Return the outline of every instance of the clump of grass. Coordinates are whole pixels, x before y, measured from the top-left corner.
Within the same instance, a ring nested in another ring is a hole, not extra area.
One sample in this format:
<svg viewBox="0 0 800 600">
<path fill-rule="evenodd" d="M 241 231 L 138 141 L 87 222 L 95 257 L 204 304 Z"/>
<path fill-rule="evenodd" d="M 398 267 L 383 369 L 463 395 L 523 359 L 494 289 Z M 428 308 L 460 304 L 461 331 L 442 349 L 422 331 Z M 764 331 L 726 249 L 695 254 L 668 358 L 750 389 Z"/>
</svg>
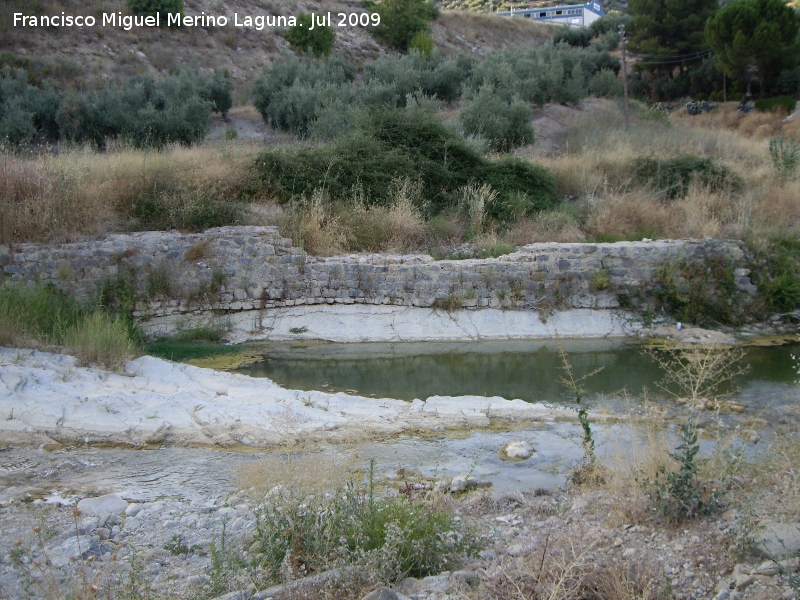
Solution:
<svg viewBox="0 0 800 600">
<path fill-rule="evenodd" d="M 773 167 L 782 181 L 794 177 L 800 164 L 800 144 L 793 141 L 785 139 L 782 137 L 771 138 L 769 142 L 769 152 Z"/>
<path fill-rule="evenodd" d="M 0 289 L 0 344 L 12 346 L 41 346 L 64 347 L 84 364 L 95 364 L 113 370 L 121 370 L 126 362 L 137 355 L 137 332 L 135 326 L 123 316 L 111 316 L 99 308 L 85 308 L 52 286 L 34 286 L 26 287 L 7 284 Z"/>
<path fill-rule="evenodd" d="M 357 190 L 351 204 L 340 204 L 334 210 L 346 237 L 345 248 L 350 251 L 405 251 L 417 249 L 426 242 L 429 235 L 428 227 L 420 208 L 422 191 L 422 184 L 416 180 L 405 178 L 392 181 L 389 193 L 390 197 L 388 206 L 368 204 L 361 190 Z"/>
<path fill-rule="evenodd" d="M 111 317 L 102 311 L 95 311 L 87 316 L 77 324 L 65 332 L 64 343 L 69 353 L 75 355 L 83 365 L 97 365 L 113 371 L 121 371 L 127 362 L 137 355 L 137 348 L 130 335 L 128 323 L 120 317 Z"/>
<path fill-rule="evenodd" d="M 19 345 L 60 345 L 66 332 L 77 325 L 84 317 L 84 311 L 79 304 L 52 286 L 29 287 L 8 283 L 0 288 L 0 344 L 8 346 Z"/>
</svg>

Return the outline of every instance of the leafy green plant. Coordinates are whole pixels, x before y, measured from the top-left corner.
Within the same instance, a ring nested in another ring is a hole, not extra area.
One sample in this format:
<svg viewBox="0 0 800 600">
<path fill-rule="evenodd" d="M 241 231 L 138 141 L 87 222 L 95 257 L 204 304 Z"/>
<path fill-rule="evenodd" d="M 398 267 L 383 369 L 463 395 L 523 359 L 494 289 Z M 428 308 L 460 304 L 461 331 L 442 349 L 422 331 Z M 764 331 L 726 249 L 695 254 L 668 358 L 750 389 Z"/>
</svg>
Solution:
<svg viewBox="0 0 800 600">
<path fill-rule="evenodd" d="M 190 548 L 185 542 L 181 535 L 175 534 L 164 544 L 164 549 L 170 552 L 174 556 L 178 556 L 182 554 L 187 554 L 190 552 Z"/>
<path fill-rule="evenodd" d="M 511 158 L 496 162 L 489 162 L 440 120 L 418 109 L 391 110 L 375 110 L 359 123 L 356 131 L 325 146 L 301 146 L 283 150 L 263 152 L 257 159 L 256 168 L 263 185 L 282 201 L 312 197 L 317 190 L 323 190 L 334 200 L 350 199 L 357 191 L 367 204 L 391 204 L 394 181 L 410 179 L 421 182 L 422 191 L 418 200 L 426 204 L 431 212 L 438 212 L 455 200 L 459 189 L 472 182 L 478 184 L 489 183 L 498 193 L 497 202 L 488 208 L 506 219 L 509 213 L 505 205 L 513 193 L 518 195 L 517 209 L 522 214 L 549 207 L 557 201 L 554 178 L 544 169 L 525 161 Z"/>
<path fill-rule="evenodd" d="M 582 443 L 584 454 L 583 463 L 572 471 L 572 481 L 576 484 L 588 483 L 602 481 L 603 477 L 599 470 L 595 449 L 595 443 L 587 405 L 583 395 L 585 390 L 580 386 L 582 382 L 600 372 L 601 368 L 591 372 L 579 378 L 575 377 L 572 365 L 569 361 L 563 347 L 559 348 L 562 361 L 562 369 L 564 374 L 561 378 L 561 383 L 567 387 L 573 395 L 576 410 L 583 434 Z"/>
<path fill-rule="evenodd" d="M 786 180 L 794 177 L 800 164 L 800 145 L 792 140 L 784 139 L 782 136 L 769 139 L 769 152 L 773 168 L 782 180 Z"/>
<path fill-rule="evenodd" d="M 611 283 L 610 271 L 606 268 L 602 268 L 593 273 L 590 282 L 591 289 L 598 291 L 602 291 L 606 290 L 610 287 Z"/>
<path fill-rule="evenodd" d="M 723 490 L 717 488 L 713 483 L 701 481 L 698 472 L 698 461 L 697 456 L 700 449 L 697 438 L 696 417 L 692 412 L 686 422 L 680 426 L 680 442 L 670 456 L 676 463 L 675 469 L 669 469 L 665 466 L 660 466 L 653 480 L 643 479 L 639 481 L 644 493 L 664 519 L 670 522 L 680 522 L 712 512 L 718 508 Z"/>
<path fill-rule="evenodd" d="M 317 57 L 328 56 L 332 49 L 335 39 L 335 34 L 331 26 L 321 26 L 313 22 L 313 16 L 309 14 L 300 13 L 294 26 L 289 27 L 284 36 L 291 46 L 297 50 L 309 53 Z"/>
</svg>

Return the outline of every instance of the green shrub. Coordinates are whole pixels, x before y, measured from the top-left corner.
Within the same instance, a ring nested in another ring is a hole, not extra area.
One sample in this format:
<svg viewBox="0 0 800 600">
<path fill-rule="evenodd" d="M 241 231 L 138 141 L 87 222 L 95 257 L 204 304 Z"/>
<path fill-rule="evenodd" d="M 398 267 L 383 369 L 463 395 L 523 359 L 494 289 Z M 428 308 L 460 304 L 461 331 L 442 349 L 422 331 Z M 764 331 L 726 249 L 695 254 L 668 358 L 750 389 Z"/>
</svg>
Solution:
<svg viewBox="0 0 800 600">
<path fill-rule="evenodd" d="M 408 45 L 408 49 L 411 51 L 413 50 L 425 55 L 430 55 L 434 48 L 434 41 L 429 32 L 422 30 L 424 31 L 418 31 L 411 39 Z"/>
<path fill-rule="evenodd" d="M 203 140 L 207 131 L 210 112 L 217 106 L 220 111 L 227 111 L 224 90 L 228 84 L 224 82 L 208 83 L 208 79 L 188 72 L 158 81 L 148 75 L 137 76 L 118 86 L 108 86 L 99 90 L 83 94 L 73 93 L 67 97 L 58 114 L 57 120 L 64 138 L 79 143 L 89 142 L 102 149 L 109 139 L 122 138 L 135 146 L 161 148 L 170 143 L 189 145 Z M 214 99 L 207 100 L 204 95 Z"/>
<path fill-rule="evenodd" d="M 323 190 L 334 200 L 348 199 L 359 193 L 368 204 L 387 204 L 391 200 L 392 182 L 408 179 L 418 181 L 422 187 L 421 200 L 431 212 L 438 212 L 457 200 L 458 190 L 471 183 L 491 185 L 498 193 L 493 213 L 507 220 L 511 214 L 526 214 L 552 206 L 557 197 L 553 178 L 544 169 L 517 159 L 509 159 L 495 163 L 488 162 L 452 130 L 435 117 L 419 109 L 373 111 L 364 117 L 351 134 L 323 147 L 302 146 L 264 152 L 256 159 L 256 167 L 261 184 L 271 193 L 284 202 L 298 198 L 310 198 L 316 190 Z M 509 210 L 509 202 L 518 208 Z"/>
<path fill-rule="evenodd" d="M 695 417 L 692 412 L 687 422 L 680 427 L 680 442 L 674 452 L 669 454 L 675 464 L 673 470 L 661 465 L 652 480 L 639 479 L 644 493 L 666 521 L 674 523 L 680 523 L 688 519 L 711 513 L 719 507 L 724 484 L 720 482 L 706 482 L 701 480 L 698 473 L 698 462 L 697 455 L 700 449 L 698 442 Z"/>
<path fill-rule="evenodd" d="M 423 577 L 455 567 L 461 559 L 477 551 L 477 543 L 469 531 L 432 497 L 376 497 L 371 477 L 367 486 L 350 483 L 342 489 L 329 494 L 302 495 L 282 486 L 270 493 L 256 513 L 255 538 L 262 567 L 273 581 L 280 579 L 286 559 L 290 556 L 293 563 L 303 565 L 305 572 L 312 573 L 330 569 L 331 565 L 347 567 L 361 565 L 376 569 L 379 579 L 393 584 L 405 577 Z"/>
<path fill-rule="evenodd" d="M 549 102 L 576 103 L 587 93 L 587 81 L 596 73 L 604 69 L 619 72 L 620 62 L 606 51 L 599 51 L 589 48 L 574 48 L 564 44 L 539 46 L 523 50 L 510 50 L 488 55 L 474 67 L 472 76 L 465 86 L 467 96 L 474 96 L 486 84 L 492 85 L 497 92 L 508 99 L 518 97 L 527 102 L 543 105 Z"/>
<path fill-rule="evenodd" d="M 353 102 L 353 93 L 350 85 L 355 76 L 355 68 L 338 58 L 322 60 L 292 58 L 275 64 L 270 68 L 265 70 L 263 75 L 255 81 L 253 91 L 254 103 L 265 122 L 270 124 L 274 128 L 304 136 L 308 135 L 317 119 L 330 112 L 347 113 L 347 109 Z"/>
<path fill-rule="evenodd" d="M 331 26 L 314 26 L 312 14 L 300 13 L 294 26 L 288 28 L 284 36 L 285 38 L 293 48 L 302 52 L 307 52 L 317 57 L 328 56 L 332 49 L 335 39 L 335 34 Z"/>
<path fill-rule="evenodd" d="M 28 344 L 32 341 L 44 344 L 60 344 L 66 331 L 75 325 L 83 318 L 84 312 L 77 303 L 52 286 L 29 287 L 7 283 L 0 288 L 0 345 Z"/>
<path fill-rule="evenodd" d="M 177 13 L 183 14 L 184 6 L 183 0 L 127 0 L 128 7 L 133 14 L 138 15 L 152 16 L 159 15 L 161 25 L 166 27 L 167 15 Z"/>
<path fill-rule="evenodd" d="M 657 273 L 659 288 L 655 295 L 662 310 L 678 321 L 699 326 L 726 325 L 734 325 L 741 322 L 741 315 L 743 292 L 736 286 L 735 265 L 729 258 L 723 255 L 706 256 L 702 264 L 692 261 L 675 260 L 662 265 Z"/>
<path fill-rule="evenodd" d="M 759 99 L 755 100 L 755 105 L 756 109 L 762 112 L 782 112 L 788 115 L 793 112 L 797 103 L 797 99 L 790 96 L 778 96 L 778 97 Z"/>
<path fill-rule="evenodd" d="M 482 180 L 498 193 L 495 200 L 487 204 L 487 212 L 489 216 L 503 222 L 511 222 L 540 211 L 553 208 L 559 200 L 555 180 L 552 175 L 544 168 L 518 158 L 507 158 L 490 164 L 484 169 Z"/>
<path fill-rule="evenodd" d="M 588 93 L 593 96 L 597 97 L 614 98 L 622 96 L 623 92 L 623 84 L 618 80 L 617 76 L 612 70 L 606 69 L 602 69 L 593 75 L 588 82 Z"/>
<path fill-rule="evenodd" d="M 389 104 L 399 107 L 405 106 L 407 96 L 416 92 L 448 102 L 452 102 L 460 98 L 463 84 L 470 76 L 475 63 L 474 59 L 464 55 L 453 58 L 448 58 L 435 50 L 429 54 L 412 52 L 405 56 L 398 58 L 387 57 L 379 59 L 366 66 L 363 74 L 365 86 L 359 95 L 362 103 L 369 105 L 376 104 Z M 378 84 L 385 85 L 390 97 L 381 98 L 374 90 Z"/>
<path fill-rule="evenodd" d="M 568 26 L 564 26 L 559 28 L 553 39 L 553 44 L 556 45 L 560 43 L 564 43 L 570 46 L 584 48 L 589 46 L 591 41 L 594 36 L 592 32 L 587 28 L 576 29 Z"/>
<path fill-rule="evenodd" d="M 742 184 L 740 178 L 732 172 L 726 166 L 717 164 L 713 159 L 691 155 L 683 155 L 666 159 L 650 157 L 637 159 L 634 164 L 634 169 L 635 176 L 639 183 L 653 185 L 661 196 L 668 199 L 684 197 L 687 193 L 691 183 L 696 182 L 714 191 L 739 189 Z"/>
<path fill-rule="evenodd" d="M 378 3 L 370 2 L 364 5 L 367 9 L 376 11 L 381 17 L 379 25 L 370 29 L 371 33 L 381 42 L 398 51 L 405 52 L 411 48 L 411 42 L 418 33 L 427 31 L 429 21 L 437 17 L 435 3 L 424 0 L 382 0 Z"/>
<path fill-rule="evenodd" d="M 61 95 L 47 82 L 41 88 L 29 85 L 27 72 L 20 69 L 13 71 L 9 66 L 0 71 L 0 143 L 6 143 L 12 146 L 23 147 L 34 142 L 57 142 L 60 138 L 60 130 L 56 120 L 56 116 L 62 101 Z"/>
<path fill-rule="evenodd" d="M 507 152 L 516 147 L 534 143 L 534 132 L 531 122 L 531 113 L 530 106 L 522 100 L 513 100 L 509 101 L 496 93 L 493 87 L 485 85 L 478 93 L 471 103 L 462 110 L 461 121 L 466 133 L 485 137 L 493 149 L 502 152 Z"/>
<path fill-rule="evenodd" d="M 212 75 L 200 76 L 199 91 L 199 96 L 213 104 L 213 112 L 219 113 L 223 118 L 227 118 L 227 114 L 233 104 L 232 95 L 233 83 L 228 75 L 227 71 L 216 70 Z"/>
<path fill-rule="evenodd" d="M 0 345 L 19 345 L 24 346 L 41 344 L 66 347 L 67 351 L 77 356 L 83 364 L 95 364 L 117 371 L 136 354 L 138 333 L 135 325 L 123 316 L 112 316 L 100 309 L 87 309 L 81 306 L 73 299 L 51 286 L 23 286 L 6 284 L 0 288 Z"/>
</svg>

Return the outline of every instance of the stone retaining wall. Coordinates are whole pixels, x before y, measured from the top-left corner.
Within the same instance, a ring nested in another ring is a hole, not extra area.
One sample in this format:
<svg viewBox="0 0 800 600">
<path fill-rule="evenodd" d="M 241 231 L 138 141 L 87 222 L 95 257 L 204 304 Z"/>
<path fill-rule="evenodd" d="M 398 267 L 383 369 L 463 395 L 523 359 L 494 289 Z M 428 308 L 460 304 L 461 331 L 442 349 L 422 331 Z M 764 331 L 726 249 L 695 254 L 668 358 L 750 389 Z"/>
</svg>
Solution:
<svg viewBox="0 0 800 600">
<path fill-rule="evenodd" d="M 351 255 L 322 258 L 308 256 L 272 227 L 222 227 L 201 233 L 155 232 L 110 235 L 102 240 L 53 245 L 20 244 L 10 248 L 0 246 L 0 266 L 5 279 L 50 283 L 86 301 L 99 297 L 101 289 L 135 289 L 135 315 L 142 319 L 157 316 L 190 315 L 211 310 L 243 311 L 311 304 L 392 304 L 449 309 L 492 307 L 522 310 L 551 310 L 563 308 L 616 308 L 621 298 L 640 296 L 659 287 L 659 270 L 678 261 L 700 264 L 712 257 L 722 257 L 735 267 L 736 285 L 746 293 L 754 292 L 740 242 L 708 240 L 678 240 L 610 243 L 542 243 L 522 247 L 516 253 L 491 259 L 435 260 L 426 255 Z"/>
</svg>

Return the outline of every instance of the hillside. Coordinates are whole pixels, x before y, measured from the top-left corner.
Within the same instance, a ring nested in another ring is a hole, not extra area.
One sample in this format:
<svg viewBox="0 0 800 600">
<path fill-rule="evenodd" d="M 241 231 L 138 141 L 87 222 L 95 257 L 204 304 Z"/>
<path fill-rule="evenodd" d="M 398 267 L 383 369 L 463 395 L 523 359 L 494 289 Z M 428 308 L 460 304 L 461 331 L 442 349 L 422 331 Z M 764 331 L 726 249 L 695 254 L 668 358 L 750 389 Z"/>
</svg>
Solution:
<svg viewBox="0 0 800 600">
<path fill-rule="evenodd" d="M 572 5 L 585 4 L 584 0 L 541 0 L 522 2 L 503 0 L 443 0 L 439 2 L 443 8 L 451 10 L 465 10 L 481 12 L 492 12 L 500 10 L 509 10 L 512 6 L 516 9 L 544 6 L 563 5 Z M 606 11 L 614 10 L 624 12 L 627 10 L 627 0 L 600 0 L 601 4 Z"/>
<path fill-rule="evenodd" d="M 68 28 L 22 28 L 13 26 L 13 13 L 89 15 L 125 11 L 125 0 L 44 0 L 34 3 L 12 0 L 0 6 L 0 66 L 23 67 L 39 76 L 52 79 L 64 86 L 78 86 L 139 73 L 168 74 L 178 68 L 225 69 L 242 89 L 277 57 L 291 51 L 279 27 L 250 28 L 234 27 L 232 23 L 225 27 L 135 28 L 128 31 L 118 27 Z M 540 43 L 552 36 L 551 30 L 543 25 L 478 14 L 444 11 L 431 28 L 437 46 L 449 52 L 467 52 L 481 55 L 507 47 L 517 47 Z M 187 0 L 185 15 L 235 15 L 291 16 L 303 12 L 364 13 L 361 2 L 346 0 L 328 2 L 253 0 Z M 357 27 L 337 27 L 334 51 L 355 62 L 365 62 L 387 53 L 364 28 Z"/>
</svg>

